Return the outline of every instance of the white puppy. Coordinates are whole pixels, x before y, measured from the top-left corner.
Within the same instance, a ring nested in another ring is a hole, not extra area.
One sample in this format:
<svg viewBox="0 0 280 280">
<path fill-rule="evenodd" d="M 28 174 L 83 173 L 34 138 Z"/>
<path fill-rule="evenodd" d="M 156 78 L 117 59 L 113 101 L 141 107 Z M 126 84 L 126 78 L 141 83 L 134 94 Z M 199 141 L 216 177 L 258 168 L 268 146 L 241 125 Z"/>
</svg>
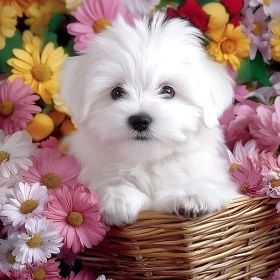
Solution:
<svg viewBox="0 0 280 280">
<path fill-rule="evenodd" d="M 86 51 L 79 56 L 68 59 L 63 70 L 62 85 L 62 96 L 68 107 L 75 122 L 79 129 L 66 140 L 70 147 L 70 152 L 82 166 L 80 181 L 96 191 L 101 200 L 104 219 L 108 224 L 117 225 L 132 223 L 136 220 L 139 211 L 146 209 L 179 214 L 192 218 L 218 210 L 225 204 L 238 196 L 235 185 L 230 180 L 227 164 L 220 154 L 224 148 L 224 139 L 217 120 L 226 108 L 233 102 L 233 84 L 224 67 L 210 60 L 203 48 L 200 32 L 185 21 L 178 19 L 166 21 L 164 15 L 156 14 L 153 18 L 136 20 L 133 28 L 120 18 L 109 28 L 96 36 Z"/>
</svg>

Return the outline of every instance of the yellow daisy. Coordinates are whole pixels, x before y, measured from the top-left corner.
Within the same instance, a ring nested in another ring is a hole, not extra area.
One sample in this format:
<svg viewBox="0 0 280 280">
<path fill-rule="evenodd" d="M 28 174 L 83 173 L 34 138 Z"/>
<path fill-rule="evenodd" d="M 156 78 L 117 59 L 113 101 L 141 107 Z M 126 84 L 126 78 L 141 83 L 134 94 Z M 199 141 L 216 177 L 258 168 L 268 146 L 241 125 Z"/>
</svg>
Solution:
<svg viewBox="0 0 280 280">
<path fill-rule="evenodd" d="M 30 84 L 33 90 L 40 95 L 46 104 L 50 104 L 52 101 L 52 94 L 60 90 L 59 85 L 59 80 L 58 75 L 60 71 L 65 58 L 67 57 L 62 47 L 55 48 L 53 43 L 49 42 L 43 49 L 41 53 L 37 50 L 39 49 L 31 43 L 26 43 L 24 49 L 14 49 L 13 52 L 16 58 L 10 58 L 7 62 L 12 68 L 12 74 L 9 78 L 10 81 L 12 81 L 18 77 L 20 77 L 24 79 L 25 84 Z"/>
<path fill-rule="evenodd" d="M 61 13 L 66 12 L 65 6 L 62 2 L 55 0 L 46 0 L 41 3 L 36 2 L 29 6 L 25 13 L 27 17 L 26 21 L 25 19 L 25 24 L 29 26 L 32 33 L 36 35 L 40 35 L 41 33 L 41 29 L 43 28 L 47 29 L 48 27 L 49 22 L 51 18 L 54 13 Z"/>
<path fill-rule="evenodd" d="M 272 29 L 272 33 L 274 36 L 272 39 L 271 37 L 272 54 L 271 52 L 273 60 L 280 62 L 280 20 L 279 20 Z"/>
<path fill-rule="evenodd" d="M 18 2 L 17 0 L 2 0 L 3 5 L 8 6 L 15 8 L 17 16 L 20 17 L 24 16 L 23 15 L 23 10 L 21 6 Z"/>
<path fill-rule="evenodd" d="M 26 30 L 23 32 L 22 39 L 24 47 L 29 44 L 33 44 L 36 49 L 36 51 L 41 52 L 43 41 L 42 43 L 42 38 L 38 36 L 34 36 L 32 32 L 30 30 Z"/>
<path fill-rule="evenodd" d="M 0 50 L 4 48 L 5 48 L 6 42 L 6 38 L 10 38 L 13 37 L 16 31 L 16 26 L 17 22 L 16 15 L 17 13 L 15 8 L 11 6 L 5 6 L 0 3 Z"/>
<path fill-rule="evenodd" d="M 250 50 L 250 40 L 242 32 L 242 28 L 243 27 L 239 26 L 235 28 L 232 24 L 227 24 L 226 28 L 220 30 L 214 31 L 208 31 L 207 34 L 211 40 L 207 48 L 209 53 L 213 58 L 213 59 L 222 64 L 226 64 L 229 63 L 233 68 L 236 72 L 240 66 L 240 61 L 241 59 L 249 56 Z"/>
</svg>

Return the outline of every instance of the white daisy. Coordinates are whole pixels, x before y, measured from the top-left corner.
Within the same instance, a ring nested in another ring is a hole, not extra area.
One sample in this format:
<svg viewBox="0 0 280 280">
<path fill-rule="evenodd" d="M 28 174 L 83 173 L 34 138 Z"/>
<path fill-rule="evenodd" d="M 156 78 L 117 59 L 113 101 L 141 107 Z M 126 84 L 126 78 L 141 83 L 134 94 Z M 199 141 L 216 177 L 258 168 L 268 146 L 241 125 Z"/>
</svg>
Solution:
<svg viewBox="0 0 280 280">
<path fill-rule="evenodd" d="M 63 237 L 59 235 L 58 231 L 54 227 L 53 223 L 44 218 L 33 217 L 27 220 L 25 224 L 26 232 L 18 235 L 18 239 L 12 254 L 16 256 L 16 261 L 23 264 L 30 263 L 43 262 L 43 263 L 47 262 L 47 259 L 51 257 L 52 254 L 58 254 L 60 251 L 60 249 L 63 245 L 62 241 Z"/>
<path fill-rule="evenodd" d="M 25 223 L 27 219 L 36 216 L 40 215 L 44 209 L 44 205 L 48 200 L 47 188 L 39 183 L 30 184 L 19 182 L 14 188 L 10 189 L 12 195 L 9 195 L 7 203 L 3 205 L 0 215 L 3 219 L 4 224 L 11 224 L 14 226 L 19 226 Z"/>
<path fill-rule="evenodd" d="M 10 177 L 10 173 L 18 174 L 20 170 L 27 170 L 30 165 L 31 167 L 32 162 L 29 158 L 35 151 L 35 146 L 32 142 L 32 138 L 27 131 L 19 131 L 11 135 L 6 136 L 2 129 L 0 132 L 0 173 L 5 177 Z"/>
<path fill-rule="evenodd" d="M 17 173 L 15 174 L 11 172 L 9 176 L 8 177 L 2 176 L 0 173 L 0 193 L 2 188 L 10 188 L 15 187 L 16 184 L 22 180 L 21 175 L 22 174 Z"/>
<path fill-rule="evenodd" d="M 131 12 L 132 12 L 137 15 L 144 15 L 149 14 L 152 10 L 154 8 L 160 3 L 160 0 L 123 0 L 123 2 L 128 10 Z"/>
<path fill-rule="evenodd" d="M 17 240 L 17 234 L 14 233 L 14 234 L 10 236 L 9 235 L 7 240 L 0 239 L 0 264 L 1 270 L 5 273 L 14 269 L 17 270 L 21 270 L 25 268 L 25 265 L 24 265 L 20 263 L 16 262 L 15 258 L 16 258 L 14 254 L 12 254 L 12 252 L 15 248 L 15 244 Z"/>
<path fill-rule="evenodd" d="M 280 1 L 278 0 L 250 0 L 249 2 L 249 6 L 254 7 L 258 7 L 259 5 L 263 5 L 263 9 L 266 15 L 269 16 L 273 17 L 279 15 L 280 11 Z"/>
</svg>

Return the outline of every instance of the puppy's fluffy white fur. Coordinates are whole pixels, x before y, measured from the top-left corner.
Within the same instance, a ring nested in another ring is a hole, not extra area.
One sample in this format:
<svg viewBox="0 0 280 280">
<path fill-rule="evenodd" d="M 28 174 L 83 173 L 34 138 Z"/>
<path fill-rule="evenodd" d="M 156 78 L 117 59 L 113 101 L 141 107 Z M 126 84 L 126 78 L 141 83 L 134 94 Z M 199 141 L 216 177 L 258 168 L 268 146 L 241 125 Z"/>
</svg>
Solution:
<svg viewBox="0 0 280 280">
<path fill-rule="evenodd" d="M 136 220 L 139 211 L 146 209 L 172 213 L 182 214 L 188 217 L 194 217 L 215 211 L 238 195 L 236 187 L 230 180 L 227 163 L 221 155 L 224 145 L 224 139 L 217 120 L 226 108 L 233 102 L 233 84 L 224 67 L 210 60 L 203 48 L 199 31 L 188 23 L 179 19 L 165 20 L 164 16 L 158 13 L 151 19 L 137 19 L 133 28 L 119 17 L 111 27 L 96 36 L 91 43 L 88 49 L 79 56 L 70 58 L 66 62 L 63 72 L 62 83 L 62 95 L 79 129 L 65 140 L 70 146 L 70 152 L 82 166 L 80 181 L 96 191 L 101 200 L 104 219 L 108 224 L 117 225 L 132 223 Z M 135 140 L 135 132 L 128 126 L 128 117 L 143 112 L 152 118 L 148 141 Z M 164 84 L 173 87 L 177 94 L 171 99 L 164 99 L 159 93 Z M 125 99 L 113 100 L 111 90 L 120 85 L 126 92 Z"/>
</svg>

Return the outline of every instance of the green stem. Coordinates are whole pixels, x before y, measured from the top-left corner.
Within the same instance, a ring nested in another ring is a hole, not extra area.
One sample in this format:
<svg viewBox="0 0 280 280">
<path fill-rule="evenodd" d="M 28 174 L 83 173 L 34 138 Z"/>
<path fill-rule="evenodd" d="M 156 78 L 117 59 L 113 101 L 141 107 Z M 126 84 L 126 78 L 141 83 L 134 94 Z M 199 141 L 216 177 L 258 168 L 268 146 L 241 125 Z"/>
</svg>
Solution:
<svg viewBox="0 0 280 280">
<path fill-rule="evenodd" d="M 54 104 L 48 104 L 50 105 L 46 105 L 44 109 L 42 111 L 43 114 L 47 114 L 54 108 Z"/>
</svg>

